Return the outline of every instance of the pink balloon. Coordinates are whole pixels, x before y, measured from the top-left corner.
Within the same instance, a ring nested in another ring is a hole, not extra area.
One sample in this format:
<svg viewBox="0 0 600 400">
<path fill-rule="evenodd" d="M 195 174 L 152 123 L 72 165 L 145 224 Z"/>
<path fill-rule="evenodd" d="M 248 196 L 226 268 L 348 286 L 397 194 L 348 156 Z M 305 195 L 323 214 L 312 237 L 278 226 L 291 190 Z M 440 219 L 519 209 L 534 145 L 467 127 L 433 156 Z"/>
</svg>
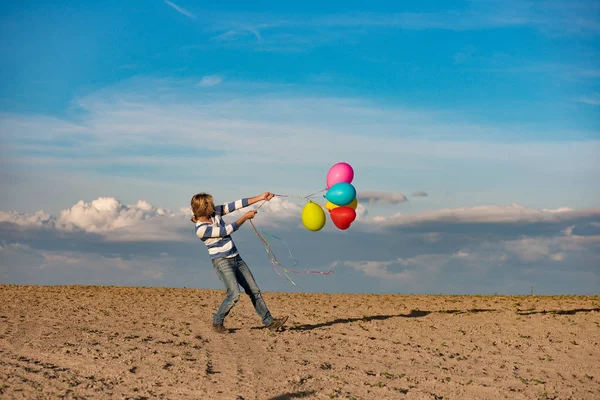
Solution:
<svg viewBox="0 0 600 400">
<path fill-rule="evenodd" d="M 351 183 L 354 177 L 354 172 L 352 167 L 348 163 L 340 162 L 331 167 L 327 175 L 327 189 L 336 184 L 342 182 Z"/>
</svg>

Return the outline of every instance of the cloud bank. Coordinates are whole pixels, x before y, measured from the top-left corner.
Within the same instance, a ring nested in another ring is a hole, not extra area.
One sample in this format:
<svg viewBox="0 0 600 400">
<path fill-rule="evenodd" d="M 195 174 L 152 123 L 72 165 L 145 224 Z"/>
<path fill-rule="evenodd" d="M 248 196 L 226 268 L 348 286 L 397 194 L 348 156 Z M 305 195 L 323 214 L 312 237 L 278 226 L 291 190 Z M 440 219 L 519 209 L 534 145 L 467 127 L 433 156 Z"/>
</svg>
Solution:
<svg viewBox="0 0 600 400">
<path fill-rule="evenodd" d="M 64 232 L 81 232 L 96 233 L 105 236 L 111 240 L 149 240 L 153 237 L 160 240 L 164 240 L 168 237 L 161 232 L 160 221 L 175 217 L 180 221 L 182 215 L 174 213 L 169 210 L 155 207 L 143 200 L 131 205 L 125 205 L 115 198 L 109 197 L 101 197 L 90 202 L 80 201 L 70 208 L 61 211 L 58 217 L 53 216 L 41 210 L 34 213 L 22 213 L 14 211 L 0 211 L 0 222 L 10 223 L 26 229 L 51 229 Z"/>
<path fill-rule="evenodd" d="M 356 195 L 358 202 L 365 202 L 369 204 L 382 204 L 393 205 L 402 203 L 408 201 L 407 197 L 400 193 L 388 193 L 373 191 L 361 191 Z"/>
<path fill-rule="evenodd" d="M 600 208 L 595 208 L 580 210 L 575 210 L 565 207 L 554 209 L 537 209 L 527 208 L 518 204 L 507 206 L 500 206 L 494 205 L 426 211 L 410 215 L 398 213 L 388 217 L 378 216 L 373 220 L 386 226 L 394 226 L 415 225 L 434 222 L 453 223 L 491 223 L 506 224 L 529 223 L 546 223 L 572 221 L 588 218 L 600 218 Z"/>
<path fill-rule="evenodd" d="M 515 205 L 503 207 L 493 206 L 435 210 L 407 215 L 369 218 L 367 209 L 348 231 L 339 231 L 331 223 L 320 232 L 309 232 L 301 224 L 302 204 L 277 197 L 261 206 L 255 221 L 258 227 L 286 242 L 288 246 L 270 236 L 272 249 L 283 264 L 291 267 L 288 251 L 302 261 L 295 269 L 338 270 L 334 278 L 296 277 L 306 291 L 437 293 L 473 293 L 473 287 L 481 293 L 523 293 L 535 285 L 539 293 L 597 293 L 600 276 L 600 209 L 573 210 L 568 208 L 548 209 L 531 209 Z M 54 217 L 43 211 L 24 213 L 13 211 L 0 213 L 0 278 L 4 282 L 41 283 L 130 284 L 219 288 L 218 279 L 213 275 L 204 245 L 194 236 L 189 207 L 183 207 L 177 212 L 161 209 L 142 200 L 126 206 L 115 198 L 101 197 L 90 202 L 80 201 Z M 248 226 L 244 226 L 233 236 L 246 261 L 256 266 L 253 272 L 270 290 L 292 291 L 269 267 L 263 245 Z M 242 211 L 238 211 L 225 217 L 234 221 Z"/>
</svg>

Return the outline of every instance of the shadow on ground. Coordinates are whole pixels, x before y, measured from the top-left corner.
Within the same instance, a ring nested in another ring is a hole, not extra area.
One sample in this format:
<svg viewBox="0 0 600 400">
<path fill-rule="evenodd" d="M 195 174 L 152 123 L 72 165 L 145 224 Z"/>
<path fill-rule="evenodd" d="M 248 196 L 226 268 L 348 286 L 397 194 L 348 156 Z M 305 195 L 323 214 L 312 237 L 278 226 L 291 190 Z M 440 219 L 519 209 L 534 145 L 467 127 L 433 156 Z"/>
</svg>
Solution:
<svg viewBox="0 0 600 400">
<path fill-rule="evenodd" d="M 269 398 L 269 400 L 288 400 L 300 398 L 305 398 L 310 397 L 314 395 L 314 391 L 301 391 L 303 392 L 290 393 L 284 394 Z"/>
<path fill-rule="evenodd" d="M 573 315 L 579 313 L 600 312 L 600 308 L 593 308 L 591 309 L 584 309 L 562 310 L 543 310 L 539 311 L 535 310 L 517 310 L 517 314 L 521 315 L 544 314 L 570 315 Z"/>
<path fill-rule="evenodd" d="M 375 320 L 386 320 L 392 318 L 417 318 L 424 317 L 432 313 L 447 313 L 451 314 L 470 313 L 493 312 L 497 310 L 493 309 L 470 309 L 468 310 L 447 310 L 435 311 L 413 310 L 408 314 L 384 315 L 378 315 L 359 318 L 354 318 L 336 319 L 331 321 L 315 324 L 305 324 L 287 328 L 286 330 L 293 331 L 305 331 L 330 326 L 337 324 L 357 322 L 367 322 Z"/>
</svg>

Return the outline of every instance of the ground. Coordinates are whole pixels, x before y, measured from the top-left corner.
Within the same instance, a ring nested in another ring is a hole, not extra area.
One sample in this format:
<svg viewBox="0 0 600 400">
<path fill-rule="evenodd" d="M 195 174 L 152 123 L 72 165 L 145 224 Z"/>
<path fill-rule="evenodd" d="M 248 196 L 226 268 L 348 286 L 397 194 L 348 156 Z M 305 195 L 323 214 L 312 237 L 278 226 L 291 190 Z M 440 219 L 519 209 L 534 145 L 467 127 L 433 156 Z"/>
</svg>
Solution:
<svg viewBox="0 0 600 400">
<path fill-rule="evenodd" d="M 275 334 L 264 328 L 245 294 L 225 322 L 232 332 L 221 336 L 211 330 L 211 318 L 225 294 L 219 290 L 78 286 L 34 286 L 0 285 L 0 398 L 13 399 L 247 399 L 495 399 L 600 399 L 600 296 L 450 296 L 262 293 L 275 316 L 290 315 L 286 329 Z"/>
</svg>

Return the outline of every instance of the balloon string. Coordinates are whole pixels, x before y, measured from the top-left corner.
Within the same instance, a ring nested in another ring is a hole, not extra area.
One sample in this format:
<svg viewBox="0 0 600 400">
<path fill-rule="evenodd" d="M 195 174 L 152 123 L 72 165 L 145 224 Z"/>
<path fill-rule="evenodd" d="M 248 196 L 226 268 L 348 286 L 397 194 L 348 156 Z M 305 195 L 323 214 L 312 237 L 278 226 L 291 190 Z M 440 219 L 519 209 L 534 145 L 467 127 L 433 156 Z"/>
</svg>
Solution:
<svg viewBox="0 0 600 400">
<path fill-rule="evenodd" d="M 282 276 L 277 267 L 278 265 L 284 272 L 285 278 L 293 284 L 296 285 L 296 284 L 290 277 L 287 270 L 277 259 L 275 255 L 272 251 L 268 242 L 258 231 L 255 226 L 253 222 L 250 220 L 253 230 L 263 243 L 265 247 L 266 253 L 267 251 L 269 261 L 279 276 Z"/>
<path fill-rule="evenodd" d="M 325 206 L 313 200 L 312 200 L 308 198 L 315 195 L 328 189 L 323 189 L 319 191 L 311 194 L 307 196 L 297 196 L 282 194 L 275 194 L 275 196 L 293 198 L 301 199 L 306 201 L 307 202 L 312 202 L 318 205 L 322 208 L 327 211 L 329 211 Z M 258 208 L 257 210 L 265 204 L 267 202 L 263 202 Z"/>
<path fill-rule="evenodd" d="M 275 194 L 275 196 L 285 197 L 296 198 L 306 200 L 308 201 L 309 198 L 315 195 L 324 191 L 329 190 L 326 188 L 324 189 L 323 189 L 305 196 L 297 196 L 282 194 Z"/>
<path fill-rule="evenodd" d="M 275 194 L 275 196 L 284 197 L 300 199 L 307 201 L 308 201 L 308 196 L 297 196 L 282 194 Z"/>
<path fill-rule="evenodd" d="M 250 222 L 255 233 L 263 243 L 268 256 L 269 261 L 279 276 L 282 276 L 277 267 L 280 267 L 283 271 L 286 279 L 296 286 L 298 285 L 293 281 L 289 275 L 289 273 L 293 273 L 297 274 L 302 272 L 293 270 L 288 269 L 277 260 L 277 258 L 273 252 L 269 243 L 263 235 L 269 236 L 280 241 L 285 245 L 288 250 L 290 257 L 293 261 L 295 266 L 297 263 L 297 259 L 293 255 L 287 243 L 275 235 L 271 235 L 261 230 L 257 229 L 252 220 Z M 306 270 L 302 273 L 311 274 L 328 275 L 336 272 L 333 270 L 325 271 Z"/>
<path fill-rule="evenodd" d="M 261 233 L 261 235 L 266 236 L 264 235 L 269 236 L 283 243 L 283 245 L 287 248 L 290 258 L 293 262 L 294 266 L 298 264 L 298 259 L 294 257 L 291 251 L 291 250 L 285 241 L 277 236 L 268 233 L 258 228 L 256 228 L 257 231 Z"/>
<path fill-rule="evenodd" d="M 307 196 L 304 196 L 307 198 L 315 195 L 324 191 L 329 190 L 326 188 L 321 190 L 320 190 Z"/>
</svg>

